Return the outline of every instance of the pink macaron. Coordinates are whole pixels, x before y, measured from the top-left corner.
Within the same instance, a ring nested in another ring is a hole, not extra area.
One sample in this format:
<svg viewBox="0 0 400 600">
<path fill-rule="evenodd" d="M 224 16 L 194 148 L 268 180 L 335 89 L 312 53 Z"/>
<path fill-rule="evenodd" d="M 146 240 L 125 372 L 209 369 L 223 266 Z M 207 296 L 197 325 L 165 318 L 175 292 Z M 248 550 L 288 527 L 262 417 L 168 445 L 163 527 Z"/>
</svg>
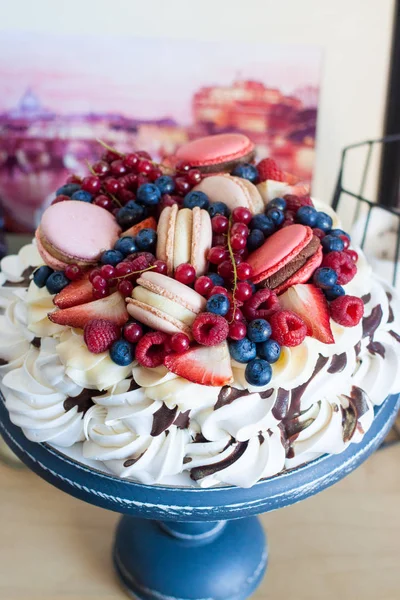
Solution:
<svg viewBox="0 0 400 600">
<path fill-rule="evenodd" d="M 88 267 L 97 263 L 103 251 L 112 249 L 119 236 L 121 230 L 113 215 L 101 207 L 85 202 L 71 200 L 52 205 L 44 212 L 39 226 L 36 232 L 38 250 L 46 264 L 57 270 L 63 270 L 67 264 L 76 264 L 82 267 Z"/>
<path fill-rule="evenodd" d="M 227 133 L 214 135 L 196 139 L 183 145 L 177 150 L 174 158 L 175 162 L 184 161 L 206 173 L 225 172 L 231 172 L 237 164 L 252 161 L 254 157 L 254 145 L 248 137 L 242 134 L 236 133 Z"/>
<path fill-rule="evenodd" d="M 319 238 L 314 236 L 311 227 L 295 224 L 281 229 L 269 237 L 264 244 L 250 255 L 247 260 L 253 270 L 252 282 L 271 289 L 280 294 L 292 285 L 308 281 L 315 269 L 319 267 L 322 261 L 322 250 Z"/>
</svg>

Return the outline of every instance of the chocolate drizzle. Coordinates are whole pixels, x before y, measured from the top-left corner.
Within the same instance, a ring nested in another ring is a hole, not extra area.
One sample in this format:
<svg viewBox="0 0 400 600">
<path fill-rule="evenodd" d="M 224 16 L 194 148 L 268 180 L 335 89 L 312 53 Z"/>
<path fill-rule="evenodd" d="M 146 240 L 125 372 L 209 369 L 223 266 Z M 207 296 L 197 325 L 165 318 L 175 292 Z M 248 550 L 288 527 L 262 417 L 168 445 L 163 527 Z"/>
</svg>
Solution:
<svg viewBox="0 0 400 600">
<path fill-rule="evenodd" d="M 144 452 L 139 455 L 135 458 L 131 458 L 126 460 L 123 464 L 123 466 L 127 468 L 132 466 L 145 454 L 146 450 Z"/>
<path fill-rule="evenodd" d="M 277 394 L 276 400 L 272 409 L 272 414 L 277 420 L 281 420 L 285 418 L 287 414 L 289 409 L 290 399 L 290 393 L 282 388 L 279 388 Z"/>
<path fill-rule="evenodd" d="M 364 305 L 368 303 L 369 301 L 370 303 L 371 297 L 371 293 L 370 293 L 363 295 L 361 298 L 362 302 L 363 300 Z"/>
<path fill-rule="evenodd" d="M 156 437 L 169 428 L 174 422 L 178 411 L 177 407 L 170 409 L 164 404 L 153 414 L 153 421 L 152 428 L 150 434 L 152 437 Z"/>
<path fill-rule="evenodd" d="M 244 396 L 250 395 L 250 392 L 247 390 L 240 390 L 236 388 L 229 386 L 223 386 L 219 392 L 217 401 L 214 406 L 214 410 L 217 410 L 222 407 L 230 404 L 237 399 Z"/>
<path fill-rule="evenodd" d="M 328 362 L 329 358 L 319 355 L 313 372 L 309 380 L 291 391 L 291 400 L 290 407 L 288 413 L 290 419 L 300 413 L 300 408 L 301 400 L 307 388 L 310 383 L 315 377 L 323 368 L 326 364 Z"/>
<path fill-rule="evenodd" d="M 240 458 L 244 453 L 247 448 L 249 441 L 243 442 L 237 442 L 231 454 L 226 458 L 216 463 L 209 465 L 203 466 L 199 466 L 192 469 L 190 473 L 191 478 L 195 481 L 214 474 L 230 466 Z"/>
<path fill-rule="evenodd" d="M 29 267 L 24 270 L 22 274 L 21 273 L 22 280 L 18 282 L 14 282 L 7 280 L 5 281 L 4 285 L 10 285 L 14 287 L 19 287 L 24 288 L 29 287 L 31 281 L 30 277 L 32 273 L 37 269 L 33 267 Z"/>
<path fill-rule="evenodd" d="M 376 330 L 379 326 L 381 322 L 383 314 L 381 306 L 377 304 L 373 309 L 368 317 L 364 317 L 362 321 L 363 338 L 368 337 L 372 339 L 374 334 Z"/>
<path fill-rule="evenodd" d="M 357 427 L 362 431 L 358 421 L 363 415 L 367 413 L 369 409 L 368 402 L 368 396 L 362 389 L 353 385 L 349 396 L 345 395 L 344 397 L 349 401 L 349 406 L 346 408 L 342 408 L 343 413 L 342 420 L 342 424 L 343 430 L 342 434 L 344 443 L 351 440 Z"/>
<path fill-rule="evenodd" d="M 63 405 L 66 412 L 70 410 L 76 406 L 78 409 L 78 413 L 83 413 L 83 416 L 94 404 L 92 398 L 100 395 L 104 392 L 96 390 L 83 389 L 79 395 L 75 397 L 69 397 L 64 401 Z"/>
<path fill-rule="evenodd" d="M 392 330 L 390 330 L 389 333 L 399 344 L 400 342 L 400 335 L 394 331 Z"/>
<path fill-rule="evenodd" d="M 4 366 L 8 364 L 8 361 L 4 360 L 5 359 L 0 358 L 0 366 Z"/>
<path fill-rule="evenodd" d="M 188 428 L 190 423 L 190 419 L 189 414 L 190 416 L 190 410 L 188 410 L 184 412 L 180 412 L 176 418 L 173 424 L 180 429 L 186 429 Z"/>
<path fill-rule="evenodd" d="M 343 371 L 347 364 L 347 358 L 346 353 L 342 353 L 342 354 L 332 356 L 331 362 L 327 370 L 327 372 L 331 374 L 338 373 Z"/>
<path fill-rule="evenodd" d="M 385 358 L 385 347 L 380 342 L 372 341 L 371 341 L 367 346 L 368 351 L 372 354 L 374 355 L 378 354 L 379 355 L 383 358 Z"/>
<path fill-rule="evenodd" d="M 274 389 L 272 388 L 270 389 L 269 389 L 259 393 L 259 395 L 262 399 L 266 399 L 270 397 L 274 393 Z"/>
<path fill-rule="evenodd" d="M 355 352 L 356 356 L 357 357 L 358 357 L 361 351 L 361 341 L 359 341 L 354 347 Z"/>
<path fill-rule="evenodd" d="M 139 389 L 140 387 L 133 378 L 132 378 L 130 382 L 129 388 L 128 388 L 127 392 L 130 392 Z"/>
<path fill-rule="evenodd" d="M 41 338 L 39 337 L 35 337 L 31 342 L 31 343 L 34 347 L 39 348 L 41 347 Z"/>
</svg>

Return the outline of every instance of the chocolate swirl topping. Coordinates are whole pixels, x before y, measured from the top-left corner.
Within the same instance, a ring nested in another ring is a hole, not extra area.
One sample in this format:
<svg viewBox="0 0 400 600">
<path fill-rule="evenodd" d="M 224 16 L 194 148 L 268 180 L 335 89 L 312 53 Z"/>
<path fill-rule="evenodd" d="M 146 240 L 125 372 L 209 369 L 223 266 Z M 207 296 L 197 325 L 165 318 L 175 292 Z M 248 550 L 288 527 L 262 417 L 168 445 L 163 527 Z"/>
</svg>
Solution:
<svg viewBox="0 0 400 600">
<path fill-rule="evenodd" d="M 400 335 L 394 331 L 392 330 L 390 330 L 389 333 L 399 344 L 400 342 Z"/>
<path fill-rule="evenodd" d="M 282 388 L 279 388 L 277 394 L 276 400 L 272 409 L 272 414 L 277 420 L 281 420 L 285 418 L 287 414 L 289 409 L 290 399 L 290 393 Z"/>
<path fill-rule="evenodd" d="M 128 459 L 123 463 L 123 466 L 127 468 L 134 465 L 141 457 L 145 454 L 146 450 L 145 451 L 138 455 L 137 457 Z"/>
<path fill-rule="evenodd" d="M 344 443 L 350 441 L 357 427 L 363 434 L 362 428 L 358 421 L 362 416 L 368 412 L 368 396 L 362 389 L 356 386 L 353 386 L 349 396 L 345 395 L 343 396 L 348 399 L 350 405 L 346 408 L 342 408 L 342 424 L 343 430 L 342 434 Z"/>
<path fill-rule="evenodd" d="M 377 304 L 373 309 L 368 317 L 364 317 L 362 321 L 363 338 L 368 337 L 372 339 L 374 334 L 376 330 L 379 326 L 381 322 L 383 314 L 381 306 Z"/>
<path fill-rule="evenodd" d="M 31 343 L 34 347 L 39 348 L 41 347 L 41 338 L 39 337 L 35 337 L 31 342 Z"/>
<path fill-rule="evenodd" d="M 214 406 L 214 410 L 217 410 L 222 407 L 226 405 L 230 404 L 237 399 L 241 397 L 246 396 L 252 394 L 247 390 L 242 390 L 229 386 L 223 386 L 219 392 L 217 401 Z"/>
<path fill-rule="evenodd" d="M 347 364 L 347 358 L 346 353 L 342 353 L 342 354 L 332 356 L 331 362 L 327 370 L 328 373 L 331 374 L 338 373 L 343 371 Z"/>
<path fill-rule="evenodd" d="M 32 273 L 37 269 L 33 267 L 29 267 L 24 270 L 22 274 L 21 273 L 22 280 L 18 282 L 12 282 L 8 280 L 5 281 L 4 285 L 8 285 L 8 284 L 14 287 L 23 288 L 29 287 L 31 281 L 30 277 Z"/>
<path fill-rule="evenodd" d="M 383 358 L 385 358 L 385 347 L 380 342 L 372 341 L 371 341 L 367 346 L 368 351 L 372 354 L 374 355 L 378 354 L 379 355 Z"/>
<path fill-rule="evenodd" d="M 101 391 L 95 390 L 83 389 L 81 393 L 74 397 L 69 397 L 64 401 L 63 405 L 66 412 L 70 410 L 76 406 L 78 409 L 78 413 L 83 413 L 83 416 L 94 404 L 92 398 L 100 395 L 104 393 Z"/>
<path fill-rule="evenodd" d="M 308 386 L 313 379 L 323 368 L 328 362 L 329 358 L 319 355 L 313 372 L 309 380 L 291 391 L 291 400 L 290 407 L 288 413 L 289 418 L 293 417 L 300 413 L 300 408 L 301 400 Z"/>
<path fill-rule="evenodd" d="M 150 434 L 152 437 L 156 437 L 170 427 L 174 422 L 177 414 L 178 408 L 169 409 L 164 403 L 153 415 L 153 421 L 152 428 Z"/>
<path fill-rule="evenodd" d="M 1 358 L 0 359 L 0 366 L 4 366 L 8 364 L 8 361 Z"/>
<path fill-rule="evenodd" d="M 231 454 L 226 458 L 218 462 L 211 465 L 203 466 L 199 466 L 191 469 L 190 474 L 191 478 L 195 481 L 214 474 L 230 466 L 240 458 L 246 450 L 248 445 L 248 441 L 243 442 L 237 442 Z"/>
<path fill-rule="evenodd" d="M 176 418 L 173 424 L 180 429 L 186 429 L 189 427 L 190 423 L 190 410 L 188 410 L 184 412 L 180 412 Z"/>
<path fill-rule="evenodd" d="M 370 293 L 363 295 L 361 298 L 362 302 L 363 300 L 364 305 L 368 303 L 369 301 L 370 303 L 371 297 L 371 293 Z"/>
</svg>

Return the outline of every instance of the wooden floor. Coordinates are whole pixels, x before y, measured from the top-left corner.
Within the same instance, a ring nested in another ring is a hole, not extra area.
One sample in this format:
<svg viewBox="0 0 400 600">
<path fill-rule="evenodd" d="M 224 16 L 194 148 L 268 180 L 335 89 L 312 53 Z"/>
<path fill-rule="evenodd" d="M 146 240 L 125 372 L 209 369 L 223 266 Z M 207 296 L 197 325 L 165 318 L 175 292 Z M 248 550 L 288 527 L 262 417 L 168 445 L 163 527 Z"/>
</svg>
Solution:
<svg viewBox="0 0 400 600">
<path fill-rule="evenodd" d="M 400 600 L 400 444 L 378 452 L 357 471 L 332 488 L 302 503 L 262 517 L 263 523 L 269 534 L 270 552 L 270 566 L 266 578 L 254 597 L 259 600 Z M 74 499 L 52 487 L 25 469 L 16 470 L 0 464 L 0 524 L 1 528 L 0 573 L 0 600 L 122 600 L 126 597 L 119 587 L 113 573 L 110 557 L 113 533 L 118 516 Z"/>
</svg>

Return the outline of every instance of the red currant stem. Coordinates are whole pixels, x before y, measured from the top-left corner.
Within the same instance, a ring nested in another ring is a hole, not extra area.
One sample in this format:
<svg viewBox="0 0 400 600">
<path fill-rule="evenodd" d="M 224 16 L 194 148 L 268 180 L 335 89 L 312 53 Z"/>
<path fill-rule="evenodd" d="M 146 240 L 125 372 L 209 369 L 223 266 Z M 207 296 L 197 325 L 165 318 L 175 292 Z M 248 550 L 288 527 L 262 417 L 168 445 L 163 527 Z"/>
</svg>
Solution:
<svg viewBox="0 0 400 600">
<path fill-rule="evenodd" d="M 235 294 L 237 287 L 237 266 L 235 261 L 234 256 L 233 250 L 231 244 L 231 238 L 232 218 L 230 215 L 229 220 L 229 224 L 227 236 L 227 244 L 233 270 L 233 287 L 232 291 L 233 305 L 232 318 L 229 324 L 233 323 L 234 319 L 234 315 L 236 311 L 236 301 Z"/>
<path fill-rule="evenodd" d="M 97 177 L 97 175 L 95 171 L 93 169 L 89 161 L 86 159 L 85 161 L 89 171 L 91 174 L 92 175 Z"/>
<path fill-rule="evenodd" d="M 152 265 L 142 270 L 134 271 L 122 276 L 115 277 L 111 278 L 114 280 L 118 280 L 128 278 L 136 274 L 140 274 L 153 269 L 156 268 L 156 265 Z"/>
<path fill-rule="evenodd" d="M 122 205 L 117 198 L 113 194 L 109 193 L 109 195 L 116 204 L 121 208 L 122 208 Z"/>
<path fill-rule="evenodd" d="M 103 147 L 107 150 L 115 153 L 122 157 L 125 157 L 125 154 L 122 153 L 109 145 L 98 138 L 95 140 Z"/>
</svg>

